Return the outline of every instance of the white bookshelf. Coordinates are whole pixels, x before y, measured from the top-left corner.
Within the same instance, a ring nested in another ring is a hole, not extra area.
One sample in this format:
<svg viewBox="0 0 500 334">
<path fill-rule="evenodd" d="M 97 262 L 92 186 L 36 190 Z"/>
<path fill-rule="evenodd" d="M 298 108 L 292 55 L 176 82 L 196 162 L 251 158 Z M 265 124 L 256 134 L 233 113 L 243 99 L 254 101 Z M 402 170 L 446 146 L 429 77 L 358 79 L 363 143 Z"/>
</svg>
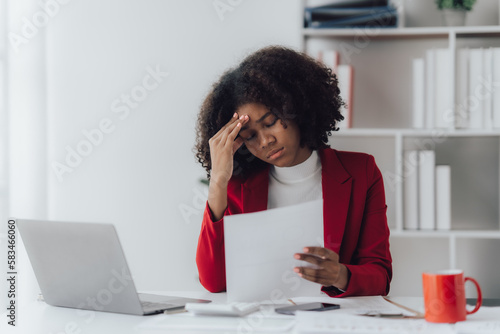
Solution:
<svg viewBox="0 0 500 334">
<path fill-rule="evenodd" d="M 397 28 L 383 28 L 372 30 L 360 28 L 350 29 L 325 29 L 303 28 L 302 33 L 305 38 L 314 37 L 355 37 L 363 34 L 375 39 L 410 37 L 429 37 L 446 38 L 450 39 L 458 37 L 500 37 L 500 26 L 466 26 L 462 27 L 419 27 Z"/>
<path fill-rule="evenodd" d="M 394 278 L 391 290 L 397 295 L 421 295 L 421 285 L 420 276 L 423 271 L 451 268 L 463 268 L 466 274 L 478 278 L 487 297 L 500 298 L 500 287 L 492 282 L 500 282 L 500 271 L 492 271 L 486 267 L 499 266 L 495 256 L 500 250 L 500 129 L 483 130 L 438 128 L 432 129 L 412 129 L 411 62 L 413 58 L 424 57 L 427 49 L 446 48 L 452 50 L 453 77 L 456 75 L 456 50 L 465 47 L 500 47 L 500 26 L 488 26 L 383 28 L 374 30 L 364 29 L 322 29 L 302 28 L 303 51 L 313 56 L 321 50 L 337 50 L 340 54 L 340 64 L 351 64 L 354 68 L 353 127 L 333 133 L 329 144 L 336 149 L 365 152 L 374 155 L 384 178 L 388 208 L 388 220 L 391 231 L 391 247 L 394 260 Z M 391 182 L 386 175 L 403 176 L 403 151 L 422 147 L 430 148 L 436 152 L 436 164 L 450 164 L 452 171 L 452 226 L 450 230 L 404 230 L 403 182 Z"/>
<path fill-rule="evenodd" d="M 393 137 L 402 136 L 434 136 L 436 135 L 448 137 L 474 137 L 491 136 L 496 137 L 500 136 L 500 129 L 484 130 L 477 130 L 469 129 L 459 130 L 437 129 L 407 129 L 375 128 L 351 128 L 347 129 L 343 129 L 333 135 L 343 137 L 354 136 L 395 136 Z"/>
</svg>

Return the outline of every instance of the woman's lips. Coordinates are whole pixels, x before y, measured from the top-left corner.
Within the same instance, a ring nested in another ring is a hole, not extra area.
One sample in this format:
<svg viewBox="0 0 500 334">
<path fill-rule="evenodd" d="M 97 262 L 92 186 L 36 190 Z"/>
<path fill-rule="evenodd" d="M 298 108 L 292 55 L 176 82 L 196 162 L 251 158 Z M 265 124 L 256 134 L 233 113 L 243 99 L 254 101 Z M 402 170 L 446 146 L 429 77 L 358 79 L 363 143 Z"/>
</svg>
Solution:
<svg viewBox="0 0 500 334">
<path fill-rule="evenodd" d="M 277 159 L 278 158 L 283 154 L 283 148 L 284 150 L 283 146 L 282 148 L 271 151 L 268 155 L 268 159 L 273 160 Z"/>
</svg>

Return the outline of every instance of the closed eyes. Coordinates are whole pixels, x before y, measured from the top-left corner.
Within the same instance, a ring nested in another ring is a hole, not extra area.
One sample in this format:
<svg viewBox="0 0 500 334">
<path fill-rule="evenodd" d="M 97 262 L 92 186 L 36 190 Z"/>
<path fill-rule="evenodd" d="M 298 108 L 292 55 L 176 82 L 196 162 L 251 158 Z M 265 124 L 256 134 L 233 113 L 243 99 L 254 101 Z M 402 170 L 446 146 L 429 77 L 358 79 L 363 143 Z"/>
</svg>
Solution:
<svg viewBox="0 0 500 334">
<path fill-rule="evenodd" d="M 279 119 L 279 118 L 275 116 L 274 120 L 271 122 L 267 124 L 264 124 L 264 127 L 269 128 L 273 127 L 277 122 Z M 254 139 L 255 137 L 255 132 L 253 132 L 247 136 L 242 136 L 242 138 L 246 141 L 250 141 Z"/>
</svg>

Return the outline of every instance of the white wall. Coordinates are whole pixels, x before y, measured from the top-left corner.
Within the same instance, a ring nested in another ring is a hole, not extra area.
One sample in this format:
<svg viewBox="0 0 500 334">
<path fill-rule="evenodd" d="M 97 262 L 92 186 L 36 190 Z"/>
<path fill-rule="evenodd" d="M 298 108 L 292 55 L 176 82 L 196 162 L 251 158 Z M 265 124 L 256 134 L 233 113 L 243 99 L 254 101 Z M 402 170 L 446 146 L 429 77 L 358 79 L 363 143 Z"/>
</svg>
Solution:
<svg viewBox="0 0 500 334">
<path fill-rule="evenodd" d="M 211 0 L 136 0 L 75 0 L 63 6 L 46 27 L 47 103 L 47 121 L 48 217 L 55 220 L 98 221 L 112 222 L 116 225 L 139 290 L 189 290 L 202 289 L 198 281 L 195 263 L 195 251 L 201 220 L 201 197 L 197 194 L 205 190 L 198 180 L 206 175 L 192 153 L 195 135 L 194 128 L 199 107 L 210 86 L 226 68 L 233 66 L 251 51 L 270 44 L 280 44 L 300 48 L 300 2 L 296 0 L 221 0 L 233 8 L 220 18 Z M 52 166 L 55 162 L 66 165 L 67 145 L 75 150 L 86 139 L 82 131 L 94 129 L 107 118 L 114 130 L 103 137 L 71 172 L 63 173 L 60 182 Z M 112 103 L 124 94 L 139 93 L 148 66 L 170 74 L 124 117 L 122 112 L 114 113 Z M 180 209 L 193 210 L 183 217 Z"/>
<path fill-rule="evenodd" d="M 47 162 L 46 123 L 47 122 L 45 80 L 45 42 L 44 29 L 33 28 L 32 17 L 41 11 L 37 0 L 6 0 L 7 36 L 6 56 L 7 66 L 7 90 L 6 101 L 8 113 L 8 212 L 1 212 L 2 223 L 6 228 L 6 217 L 41 218 L 47 218 Z M 16 269 L 19 274 L 17 280 L 18 288 L 16 299 L 35 299 L 39 291 L 36 285 L 35 277 L 28 259 L 21 239 L 17 236 Z M 6 297 L 2 302 L 8 302 Z"/>
</svg>

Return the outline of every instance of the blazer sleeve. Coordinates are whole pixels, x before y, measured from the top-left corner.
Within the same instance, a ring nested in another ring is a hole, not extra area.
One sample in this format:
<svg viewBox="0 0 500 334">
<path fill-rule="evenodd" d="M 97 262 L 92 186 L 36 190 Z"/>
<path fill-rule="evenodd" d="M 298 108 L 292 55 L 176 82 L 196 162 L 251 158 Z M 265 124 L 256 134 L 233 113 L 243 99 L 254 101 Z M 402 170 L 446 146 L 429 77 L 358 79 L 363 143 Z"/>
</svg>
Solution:
<svg viewBox="0 0 500 334">
<path fill-rule="evenodd" d="M 375 163 L 374 159 L 371 155 L 367 162 L 366 170 L 367 184 L 367 190 L 362 222 L 361 224 L 357 246 L 350 263 L 345 263 L 350 275 L 349 281 L 346 291 L 341 291 L 334 288 L 323 288 L 324 291 L 331 296 L 339 297 L 371 295 L 387 295 L 389 291 L 392 274 L 392 261 L 389 246 L 389 238 L 390 232 L 387 223 L 385 193 L 382 175 Z"/>
<path fill-rule="evenodd" d="M 209 292 L 221 292 L 226 290 L 225 263 L 224 237 L 223 222 L 223 218 L 215 222 L 207 201 L 204 212 L 200 234 L 197 247 L 196 258 L 200 282 Z M 228 213 L 228 209 L 225 210 L 224 216 Z"/>
</svg>

